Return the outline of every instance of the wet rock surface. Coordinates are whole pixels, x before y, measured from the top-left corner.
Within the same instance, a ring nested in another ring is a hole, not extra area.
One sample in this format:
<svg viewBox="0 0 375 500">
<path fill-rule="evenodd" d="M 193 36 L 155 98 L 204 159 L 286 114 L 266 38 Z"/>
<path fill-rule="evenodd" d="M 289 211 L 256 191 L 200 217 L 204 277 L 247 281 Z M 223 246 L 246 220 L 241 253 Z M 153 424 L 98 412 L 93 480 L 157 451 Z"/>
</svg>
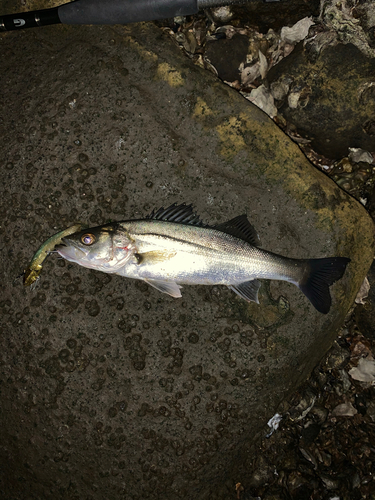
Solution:
<svg viewBox="0 0 375 500">
<path fill-rule="evenodd" d="M 238 69 L 240 65 L 246 58 L 247 52 L 248 54 L 249 42 L 248 37 L 240 34 L 235 34 L 231 39 L 223 38 L 207 44 L 206 51 L 206 55 L 217 71 L 219 76 L 222 80 L 230 82 L 236 80 L 238 77 Z"/>
<path fill-rule="evenodd" d="M 271 26 L 274 29 L 280 29 L 284 26 L 293 24 L 306 16 L 318 16 L 320 4 L 319 0 L 312 0 L 307 2 L 302 0 L 289 0 L 285 2 L 278 2 L 276 5 L 271 2 L 250 2 L 231 6 L 232 16 L 235 19 L 242 19 L 248 24 L 259 27 L 261 32 L 266 33 Z"/>
<path fill-rule="evenodd" d="M 243 470 L 239 471 L 237 489 L 239 498 L 284 499 L 311 499 L 332 498 L 355 499 L 373 498 L 375 487 L 373 477 L 373 465 L 375 458 L 373 444 L 375 437 L 374 392 L 375 368 L 373 339 L 361 334 L 363 323 L 359 329 L 353 316 L 346 323 L 334 345 L 320 365 L 314 370 L 308 382 L 299 389 L 289 401 L 285 402 L 284 417 L 278 430 L 255 446 L 249 455 L 258 457 L 249 460 Z M 360 368 L 371 367 L 371 374 L 364 382 L 364 370 Z"/>
<path fill-rule="evenodd" d="M 1 126 L 5 191 L 2 201 L 2 267 L 7 285 L 2 298 L 1 371 L 3 436 L 0 451 L 4 466 L 1 487 L 4 498 L 104 498 L 226 498 L 235 478 L 251 449 L 251 444 L 282 401 L 307 376 L 330 345 L 369 267 L 373 252 L 372 224 L 361 206 L 311 166 L 293 143 L 263 114 L 230 89 L 186 61 L 152 25 L 123 28 L 47 28 L 42 31 L 8 34 L 1 38 L 2 62 L 7 78 L 2 81 L 3 114 Z M 285 284 L 265 283 L 261 291 L 261 305 L 247 305 L 223 287 L 184 287 L 180 302 L 159 294 L 142 283 L 92 272 L 49 257 L 36 291 L 23 290 L 19 282 L 12 283 L 41 241 L 55 231 L 79 220 L 93 224 L 146 215 L 152 208 L 177 200 L 193 202 L 206 222 L 219 222 L 246 211 L 261 236 L 264 248 L 297 257 L 317 257 L 330 254 L 350 255 L 353 261 L 344 279 L 334 286 L 334 309 L 328 318 L 317 314 L 298 291 Z M 260 462 L 252 488 L 271 478 L 271 469 Z M 296 472 L 293 477 L 296 492 L 300 483 Z"/>
<path fill-rule="evenodd" d="M 284 85 L 285 89 L 277 103 L 280 112 L 289 123 L 297 124 L 300 134 L 310 140 L 313 149 L 329 158 L 339 158 L 348 154 L 348 147 L 362 148 L 373 151 L 375 142 L 375 58 L 366 57 L 358 48 L 351 44 L 338 44 L 327 46 L 311 60 L 311 52 L 301 46 L 271 70 L 267 77 L 272 89 Z"/>
</svg>

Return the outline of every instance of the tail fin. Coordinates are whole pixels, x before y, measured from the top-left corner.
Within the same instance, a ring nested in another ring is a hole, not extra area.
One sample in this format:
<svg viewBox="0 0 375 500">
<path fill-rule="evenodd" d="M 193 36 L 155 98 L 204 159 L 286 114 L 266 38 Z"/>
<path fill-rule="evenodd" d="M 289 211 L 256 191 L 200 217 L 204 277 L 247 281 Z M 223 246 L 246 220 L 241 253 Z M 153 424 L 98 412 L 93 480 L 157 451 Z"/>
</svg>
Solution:
<svg viewBox="0 0 375 500">
<path fill-rule="evenodd" d="M 350 258 L 340 257 L 335 257 L 331 258 L 313 259 L 307 261 L 309 273 L 304 278 L 298 285 L 300 289 L 306 296 L 317 310 L 325 315 L 329 312 L 331 304 L 331 299 L 329 287 L 343 276 L 347 265 L 350 261 Z"/>
</svg>

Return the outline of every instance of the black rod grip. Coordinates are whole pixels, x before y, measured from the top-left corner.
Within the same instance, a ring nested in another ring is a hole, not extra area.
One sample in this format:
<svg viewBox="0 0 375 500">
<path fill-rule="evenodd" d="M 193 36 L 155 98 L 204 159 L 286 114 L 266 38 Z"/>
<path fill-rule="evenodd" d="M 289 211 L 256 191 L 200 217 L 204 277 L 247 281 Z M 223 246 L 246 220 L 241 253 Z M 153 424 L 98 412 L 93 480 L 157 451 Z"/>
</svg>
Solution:
<svg viewBox="0 0 375 500">
<path fill-rule="evenodd" d="M 61 23 L 58 13 L 58 7 L 54 8 L 41 10 L 8 15 L 0 16 L 0 31 L 7 31 L 55 24 Z"/>
<path fill-rule="evenodd" d="M 78 0 L 58 7 L 58 14 L 63 24 L 124 24 L 136 22 L 149 21 L 174 17 L 178 16 L 194 14 L 198 12 L 197 0 Z"/>
</svg>

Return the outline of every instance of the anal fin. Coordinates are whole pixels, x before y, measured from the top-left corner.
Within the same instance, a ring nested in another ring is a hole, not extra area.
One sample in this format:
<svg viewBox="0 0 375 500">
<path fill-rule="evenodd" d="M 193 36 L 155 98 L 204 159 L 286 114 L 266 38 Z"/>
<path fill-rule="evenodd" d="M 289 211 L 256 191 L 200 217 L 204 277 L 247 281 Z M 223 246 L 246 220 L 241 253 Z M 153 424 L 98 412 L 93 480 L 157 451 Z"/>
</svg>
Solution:
<svg viewBox="0 0 375 500">
<path fill-rule="evenodd" d="M 179 298 L 182 297 L 180 290 L 181 286 L 174 282 L 169 282 L 160 280 L 148 279 L 144 279 L 144 281 L 158 290 L 163 293 L 165 293 L 175 298 Z"/>
<path fill-rule="evenodd" d="M 228 288 L 229 288 L 239 295 L 239 296 L 247 301 L 251 301 L 255 302 L 259 304 L 258 296 L 258 292 L 261 285 L 260 281 L 256 279 L 253 280 L 234 285 L 229 285 Z"/>
</svg>

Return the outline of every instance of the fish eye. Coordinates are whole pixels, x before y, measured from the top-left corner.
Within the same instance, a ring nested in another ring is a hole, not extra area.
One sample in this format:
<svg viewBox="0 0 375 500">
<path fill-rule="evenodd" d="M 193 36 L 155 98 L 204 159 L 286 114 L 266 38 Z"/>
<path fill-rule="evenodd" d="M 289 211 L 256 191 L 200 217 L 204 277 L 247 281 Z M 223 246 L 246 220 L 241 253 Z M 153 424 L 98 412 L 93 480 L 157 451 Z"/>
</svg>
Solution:
<svg viewBox="0 0 375 500">
<path fill-rule="evenodd" d="M 85 234 L 81 236 L 81 241 L 83 244 L 88 246 L 93 244 L 94 242 L 95 244 L 96 239 L 94 235 L 90 233 L 85 233 Z"/>
</svg>

